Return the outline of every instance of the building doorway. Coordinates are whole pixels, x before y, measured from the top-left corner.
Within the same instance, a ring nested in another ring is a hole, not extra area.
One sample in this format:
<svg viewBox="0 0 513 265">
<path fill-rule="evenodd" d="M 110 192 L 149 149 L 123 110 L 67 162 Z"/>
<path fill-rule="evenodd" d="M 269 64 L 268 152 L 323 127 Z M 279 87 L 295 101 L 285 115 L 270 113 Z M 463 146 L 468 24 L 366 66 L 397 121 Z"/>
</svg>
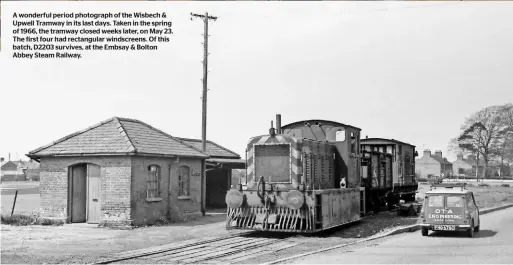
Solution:
<svg viewBox="0 0 513 265">
<path fill-rule="evenodd" d="M 78 223 L 85 222 L 93 224 L 99 224 L 101 217 L 100 184 L 100 166 L 92 164 L 80 164 L 69 167 L 68 204 L 68 215 L 72 223 Z"/>
<path fill-rule="evenodd" d="M 208 210 L 215 209 L 222 209 L 226 208 L 225 196 L 227 192 L 230 188 L 231 176 L 231 169 L 212 169 L 207 171 L 206 176 L 206 206 Z"/>
</svg>

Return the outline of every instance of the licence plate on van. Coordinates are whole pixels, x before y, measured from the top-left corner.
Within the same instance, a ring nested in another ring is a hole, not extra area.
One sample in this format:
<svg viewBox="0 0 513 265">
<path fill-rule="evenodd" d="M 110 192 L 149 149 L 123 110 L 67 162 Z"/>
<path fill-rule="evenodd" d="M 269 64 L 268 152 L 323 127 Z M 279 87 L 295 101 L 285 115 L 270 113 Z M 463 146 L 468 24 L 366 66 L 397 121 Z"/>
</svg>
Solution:
<svg viewBox="0 0 513 265">
<path fill-rule="evenodd" d="M 447 231 L 453 231 L 455 230 L 455 226 L 447 225 L 435 225 L 434 228 L 434 230 Z"/>
</svg>

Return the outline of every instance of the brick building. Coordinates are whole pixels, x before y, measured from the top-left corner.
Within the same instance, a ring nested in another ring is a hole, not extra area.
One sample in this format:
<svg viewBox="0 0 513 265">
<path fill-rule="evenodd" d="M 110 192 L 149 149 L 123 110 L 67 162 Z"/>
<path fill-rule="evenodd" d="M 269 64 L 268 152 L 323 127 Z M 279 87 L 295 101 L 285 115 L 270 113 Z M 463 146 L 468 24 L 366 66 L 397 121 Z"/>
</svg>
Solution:
<svg viewBox="0 0 513 265">
<path fill-rule="evenodd" d="M 209 155 L 202 152 L 186 141 L 172 136 L 138 120 L 114 117 L 30 152 L 27 156 L 40 162 L 40 183 L 41 211 L 43 216 L 64 219 L 71 222 L 84 222 L 111 225 L 138 225 L 154 223 L 158 218 L 167 217 L 176 220 L 192 214 L 198 214 L 205 210 L 205 182 L 202 176 L 202 167 Z"/>
<path fill-rule="evenodd" d="M 245 169 L 245 161 L 240 159 L 240 156 L 236 153 L 211 141 L 207 141 L 206 148 L 206 153 L 210 156 L 206 161 L 206 203 L 205 205 L 207 209 L 213 209 L 224 208 L 226 207 L 225 198 L 227 190 L 229 190 L 232 184 L 238 184 L 238 182 L 232 182 L 232 172 L 236 169 Z M 198 150 L 202 150 L 202 141 L 197 139 L 176 138 L 192 146 Z"/>
<path fill-rule="evenodd" d="M 434 176 L 441 176 L 442 173 L 445 176 L 451 176 L 453 173 L 453 166 L 446 158 L 442 156 L 442 152 L 438 150 L 433 154 L 427 149 L 423 151 L 423 156 L 415 161 L 416 167 L 415 171 L 419 178 L 427 179 L 429 175 Z"/>
</svg>

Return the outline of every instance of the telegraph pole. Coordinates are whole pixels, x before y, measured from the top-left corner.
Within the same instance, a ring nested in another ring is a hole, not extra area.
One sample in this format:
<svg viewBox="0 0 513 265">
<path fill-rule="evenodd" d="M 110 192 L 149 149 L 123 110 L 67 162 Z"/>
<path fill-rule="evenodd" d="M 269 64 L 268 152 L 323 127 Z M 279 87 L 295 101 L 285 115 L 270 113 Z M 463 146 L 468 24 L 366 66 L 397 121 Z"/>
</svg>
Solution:
<svg viewBox="0 0 513 265">
<path fill-rule="evenodd" d="M 206 127 L 207 105 L 207 95 L 208 65 L 208 36 L 209 38 L 208 31 L 208 23 L 210 19 L 215 21 L 218 17 L 210 16 L 208 15 L 208 11 L 203 15 L 191 13 L 191 16 L 194 17 L 201 18 L 204 23 L 204 43 L 203 41 L 204 48 L 203 71 L 203 77 L 202 82 L 203 80 L 202 113 L 202 150 L 206 152 Z"/>
<path fill-rule="evenodd" d="M 204 48 L 203 71 L 203 84 L 202 107 L 202 151 L 206 154 L 206 130 L 207 108 L 207 92 L 208 62 L 208 36 L 209 38 L 208 29 L 208 24 L 209 20 L 217 21 L 217 17 L 209 16 L 207 11 L 204 15 L 198 14 L 190 12 L 191 18 L 201 18 L 204 23 L 204 43 L 203 41 Z M 206 162 L 203 163 L 201 182 L 202 192 L 202 205 L 201 209 L 202 215 L 205 215 L 205 207 L 204 203 L 205 199 L 205 193 L 204 182 L 206 171 Z"/>
</svg>

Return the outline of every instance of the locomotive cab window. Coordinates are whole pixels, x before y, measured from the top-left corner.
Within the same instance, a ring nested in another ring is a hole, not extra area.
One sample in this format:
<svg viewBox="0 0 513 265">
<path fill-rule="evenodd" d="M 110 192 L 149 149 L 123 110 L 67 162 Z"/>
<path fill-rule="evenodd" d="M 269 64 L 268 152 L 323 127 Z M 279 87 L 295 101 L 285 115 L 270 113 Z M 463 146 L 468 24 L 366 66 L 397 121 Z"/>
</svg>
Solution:
<svg viewBox="0 0 513 265">
<path fill-rule="evenodd" d="M 344 129 L 338 129 L 336 132 L 336 136 L 335 141 L 338 142 L 342 142 L 346 140 L 346 133 Z"/>
</svg>

